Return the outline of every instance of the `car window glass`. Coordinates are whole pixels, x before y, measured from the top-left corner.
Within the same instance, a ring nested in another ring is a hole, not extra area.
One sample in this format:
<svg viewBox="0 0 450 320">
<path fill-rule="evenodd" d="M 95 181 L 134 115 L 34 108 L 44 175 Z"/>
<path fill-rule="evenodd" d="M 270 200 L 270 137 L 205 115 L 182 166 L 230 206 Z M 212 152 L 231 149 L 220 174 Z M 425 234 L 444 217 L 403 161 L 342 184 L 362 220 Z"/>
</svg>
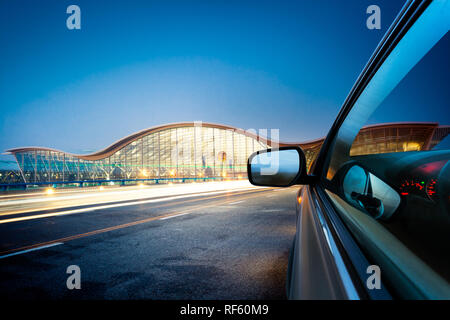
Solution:
<svg viewBox="0 0 450 320">
<path fill-rule="evenodd" d="M 338 132 L 331 155 L 326 177 L 331 183 L 328 191 L 338 210 L 346 216 L 345 220 L 353 225 L 350 229 L 359 231 L 358 237 L 367 253 L 392 272 L 392 260 L 389 265 L 385 259 L 397 259 L 397 268 L 403 263 L 410 276 L 420 282 L 437 283 L 440 277 L 450 282 L 450 149 L 450 93 L 448 85 L 450 81 L 450 44 L 449 21 L 450 4 L 443 2 L 436 2 L 431 4 L 399 43 L 374 76 L 359 98 Z M 378 251 L 387 238 L 379 236 L 387 230 L 403 249 L 394 251 L 387 249 L 384 258 Z M 407 267 L 412 255 L 426 267 L 414 268 L 412 263 Z M 369 220 L 353 214 L 354 208 L 368 216 Z M 448 282 L 443 292 L 449 292 Z M 375 232 L 376 227 L 383 231 Z"/>
</svg>

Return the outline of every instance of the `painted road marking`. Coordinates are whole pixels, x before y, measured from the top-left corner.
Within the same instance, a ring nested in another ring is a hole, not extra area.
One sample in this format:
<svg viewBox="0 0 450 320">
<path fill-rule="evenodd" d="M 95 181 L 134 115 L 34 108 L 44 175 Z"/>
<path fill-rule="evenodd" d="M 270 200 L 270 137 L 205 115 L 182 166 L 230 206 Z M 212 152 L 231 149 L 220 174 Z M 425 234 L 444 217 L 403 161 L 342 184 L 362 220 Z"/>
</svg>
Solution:
<svg viewBox="0 0 450 320">
<path fill-rule="evenodd" d="M 62 242 L 56 242 L 50 244 L 32 248 L 30 249 L 24 250 L 1 256 L 0 255 L 0 259 L 6 258 L 9 257 L 26 253 L 43 249 L 52 247 L 63 244 Z"/>
<path fill-rule="evenodd" d="M 161 220 L 165 220 L 181 216 L 187 215 L 193 212 L 185 212 L 187 213 L 183 213 L 175 215 L 162 218 L 158 219 Z"/>
</svg>

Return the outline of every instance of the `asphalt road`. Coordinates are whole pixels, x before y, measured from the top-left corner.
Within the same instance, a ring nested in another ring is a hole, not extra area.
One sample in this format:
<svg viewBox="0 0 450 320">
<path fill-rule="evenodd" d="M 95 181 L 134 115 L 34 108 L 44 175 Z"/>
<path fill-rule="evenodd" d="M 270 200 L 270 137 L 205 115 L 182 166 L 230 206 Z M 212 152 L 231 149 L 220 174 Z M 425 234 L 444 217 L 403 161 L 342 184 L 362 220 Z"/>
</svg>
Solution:
<svg viewBox="0 0 450 320">
<path fill-rule="evenodd" d="M 27 217 L 41 215 L 38 219 L 28 219 L 0 224 L 0 299 L 285 299 L 285 279 L 289 252 L 295 232 L 295 205 L 297 188 L 283 189 L 263 188 L 194 195 L 187 198 L 170 197 L 148 202 L 122 201 L 119 206 L 109 205 L 89 212 L 89 206 L 80 206 L 18 214 L 13 217 Z M 81 270 L 81 290 L 69 290 L 66 286 L 67 275 L 66 270 L 69 265 L 78 265 Z M 74 214 L 44 216 L 59 210 L 73 210 Z"/>
</svg>

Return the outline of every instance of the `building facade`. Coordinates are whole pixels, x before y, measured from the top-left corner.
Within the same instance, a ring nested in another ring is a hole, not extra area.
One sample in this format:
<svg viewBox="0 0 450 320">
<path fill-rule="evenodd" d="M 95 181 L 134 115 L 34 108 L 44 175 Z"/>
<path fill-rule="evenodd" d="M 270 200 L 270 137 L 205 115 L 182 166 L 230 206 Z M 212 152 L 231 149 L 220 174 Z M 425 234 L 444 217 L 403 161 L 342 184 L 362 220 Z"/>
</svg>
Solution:
<svg viewBox="0 0 450 320">
<path fill-rule="evenodd" d="M 256 151 L 272 147 L 273 143 L 250 132 L 223 125 L 204 123 L 192 123 L 178 123 L 150 128 L 133 134 L 118 141 L 101 151 L 87 155 L 76 155 L 48 148 L 30 147 L 7 150 L 14 155 L 20 168 L 24 181 L 28 183 L 84 181 L 180 178 L 199 178 L 206 179 L 247 177 L 247 160 L 250 154 Z"/>
<path fill-rule="evenodd" d="M 450 134 L 450 126 L 446 125 L 439 125 L 438 123 L 424 122 L 398 122 L 396 123 L 391 123 L 375 124 L 366 126 L 361 129 L 353 142 L 350 151 L 350 156 L 354 156 L 374 154 L 399 152 L 420 151 L 432 150 Z M 325 138 L 321 138 L 310 142 L 299 144 L 305 152 L 307 163 L 307 167 L 309 170 L 318 154 Z"/>
<path fill-rule="evenodd" d="M 431 150 L 438 145 L 450 132 L 450 126 L 441 126 L 437 123 L 389 123 L 385 124 L 379 124 L 363 127 L 355 139 L 350 151 L 351 156 L 372 154 L 398 152 Z"/>
<path fill-rule="evenodd" d="M 308 142 L 298 143 L 283 143 L 258 136 L 255 131 L 248 131 L 220 124 L 185 122 L 154 127 L 135 133 L 117 141 L 103 150 L 87 155 L 77 155 L 49 148 L 33 147 L 16 148 L 7 151 L 15 156 L 22 177 L 25 183 L 110 181 L 146 179 L 230 179 L 247 177 L 247 158 L 256 151 L 279 146 L 299 146 L 304 150 L 308 169 L 313 165 L 323 143 L 323 138 Z M 450 126 L 440 126 L 436 123 L 392 123 L 371 125 L 361 129 L 354 142 L 350 152 L 351 156 L 376 153 L 399 152 L 422 150 L 431 150 L 450 133 Z"/>
</svg>

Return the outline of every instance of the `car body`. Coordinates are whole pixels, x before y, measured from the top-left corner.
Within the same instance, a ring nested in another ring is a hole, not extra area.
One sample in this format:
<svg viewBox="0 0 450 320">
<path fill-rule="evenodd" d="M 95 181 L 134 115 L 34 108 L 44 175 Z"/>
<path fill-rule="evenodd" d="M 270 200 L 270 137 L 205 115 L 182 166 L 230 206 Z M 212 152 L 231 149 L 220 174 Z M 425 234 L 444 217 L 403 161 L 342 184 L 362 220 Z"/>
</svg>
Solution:
<svg viewBox="0 0 450 320">
<path fill-rule="evenodd" d="M 450 288 L 448 278 L 450 231 L 450 149 L 435 150 L 432 143 L 422 144 L 397 140 L 402 152 L 389 152 L 386 133 L 382 152 L 373 151 L 355 155 L 351 149 L 359 131 L 374 112 L 400 90 L 408 83 L 405 79 L 422 79 L 415 70 L 423 61 L 436 61 L 435 54 L 431 60 L 429 52 L 437 51 L 449 60 L 448 31 L 450 16 L 450 1 L 407 1 L 363 70 L 347 97 L 318 154 L 308 173 L 305 168 L 303 151 L 299 148 L 291 147 L 253 154 L 248 161 L 249 181 L 256 185 L 287 187 L 301 184 L 298 194 L 296 233 L 289 259 L 287 282 L 287 296 L 291 299 L 450 299 Z M 444 98 L 428 101 L 442 115 L 435 120 L 447 121 L 450 104 L 446 90 L 435 89 Z M 266 156 L 277 153 L 278 172 L 262 179 L 260 173 L 261 165 L 276 161 Z M 447 75 L 448 62 L 443 62 L 438 68 L 428 71 L 435 78 L 441 70 Z M 408 106 L 399 105 L 400 111 L 391 113 L 409 119 Z M 440 79 L 443 88 L 448 87 L 447 79 Z M 449 130 L 445 125 L 446 133 L 440 135 L 445 138 Z M 412 95 L 421 90 L 408 90 Z M 414 88 L 428 85 L 417 83 Z M 412 105 L 413 97 L 408 103 Z"/>
</svg>

